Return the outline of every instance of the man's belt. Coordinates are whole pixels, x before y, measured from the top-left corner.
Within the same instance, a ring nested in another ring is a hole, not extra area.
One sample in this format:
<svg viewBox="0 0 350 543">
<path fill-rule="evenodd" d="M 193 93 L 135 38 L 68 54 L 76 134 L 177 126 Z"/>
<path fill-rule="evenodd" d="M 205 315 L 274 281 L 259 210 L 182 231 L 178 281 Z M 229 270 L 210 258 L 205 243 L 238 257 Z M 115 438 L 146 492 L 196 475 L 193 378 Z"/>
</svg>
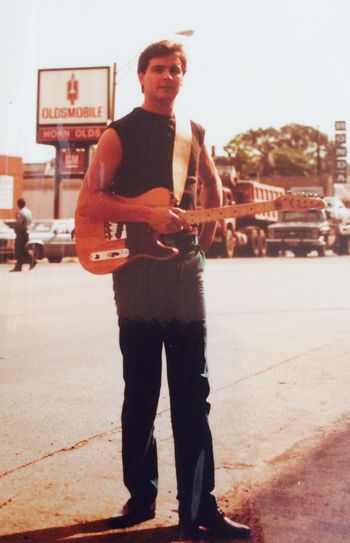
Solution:
<svg viewBox="0 0 350 543">
<path fill-rule="evenodd" d="M 180 250 L 184 250 L 189 249 L 194 246 L 198 244 L 198 237 L 197 232 L 186 233 L 182 231 L 174 234 L 162 234 L 160 237 L 160 241 L 165 244 L 179 249 Z"/>
</svg>

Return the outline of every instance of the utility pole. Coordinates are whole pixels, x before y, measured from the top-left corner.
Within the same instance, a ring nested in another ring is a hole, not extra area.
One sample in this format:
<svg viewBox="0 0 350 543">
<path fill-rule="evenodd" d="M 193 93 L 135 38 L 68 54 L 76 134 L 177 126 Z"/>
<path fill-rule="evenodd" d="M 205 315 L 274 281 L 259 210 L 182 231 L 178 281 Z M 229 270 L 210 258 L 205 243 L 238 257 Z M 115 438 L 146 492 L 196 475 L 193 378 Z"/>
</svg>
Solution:
<svg viewBox="0 0 350 543">
<path fill-rule="evenodd" d="M 320 135 L 319 128 L 317 125 L 316 144 L 317 144 L 316 151 L 316 172 L 317 176 L 320 176 L 321 172 L 321 166 L 320 147 Z"/>
</svg>

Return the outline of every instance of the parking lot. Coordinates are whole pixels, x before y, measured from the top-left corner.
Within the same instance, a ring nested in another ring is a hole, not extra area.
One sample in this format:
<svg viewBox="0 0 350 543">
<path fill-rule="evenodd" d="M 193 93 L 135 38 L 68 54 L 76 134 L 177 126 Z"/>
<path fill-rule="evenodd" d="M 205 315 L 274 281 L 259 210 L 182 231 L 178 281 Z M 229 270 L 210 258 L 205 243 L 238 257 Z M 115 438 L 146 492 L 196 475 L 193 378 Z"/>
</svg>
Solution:
<svg viewBox="0 0 350 543">
<path fill-rule="evenodd" d="M 326 258 L 310 257 L 217 259 L 208 259 L 205 273 L 209 332 L 208 354 L 211 380 L 211 419 L 216 455 L 216 491 L 223 509 L 253 525 L 253 542 L 278 543 L 303 542 L 334 543 L 349 541 L 350 483 L 347 467 L 349 414 L 350 290 L 348 286 L 350 257 L 328 254 Z M 156 426 L 159 445 L 161 484 L 157 518 L 141 527 L 107 534 L 105 519 L 116 512 L 127 496 L 121 482 L 120 435 L 120 412 L 122 397 L 122 375 L 110 276 L 94 276 L 84 271 L 74 258 L 57 265 L 43 261 L 31 272 L 27 266 L 21 274 L 8 274 L 11 263 L 0 265 L 0 303 L 2 331 L 0 362 L 2 380 L 0 402 L 4 414 L 0 434 L 0 543 L 17 543 L 24 540 L 55 543 L 71 535 L 86 543 L 118 542 L 127 543 L 172 541 L 171 527 L 176 523 L 176 492 L 168 398 L 165 381 L 159 405 Z"/>
</svg>

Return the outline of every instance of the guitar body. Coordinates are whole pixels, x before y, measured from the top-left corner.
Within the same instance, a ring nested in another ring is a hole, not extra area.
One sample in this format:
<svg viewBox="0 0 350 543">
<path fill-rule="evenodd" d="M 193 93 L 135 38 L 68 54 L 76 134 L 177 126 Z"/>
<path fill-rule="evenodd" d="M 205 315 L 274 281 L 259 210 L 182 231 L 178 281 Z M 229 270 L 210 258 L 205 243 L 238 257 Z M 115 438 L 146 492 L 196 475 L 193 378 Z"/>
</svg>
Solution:
<svg viewBox="0 0 350 543">
<path fill-rule="evenodd" d="M 81 265 L 88 271 L 94 274 L 108 274 L 131 261 L 138 258 L 170 259 L 177 256 L 179 250 L 166 246 L 159 241 L 159 234 L 152 230 L 146 223 L 127 223 L 126 228 L 126 237 L 116 238 L 117 224 L 96 221 L 76 214 L 75 225 L 76 250 Z M 170 191 L 164 188 L 156 188 L 148 191 L 139 196 L 131 198 L 118 196 L 118 200 L 123 203 L 140 206 L 171 207 L 172 197 Z"/>
</svg>

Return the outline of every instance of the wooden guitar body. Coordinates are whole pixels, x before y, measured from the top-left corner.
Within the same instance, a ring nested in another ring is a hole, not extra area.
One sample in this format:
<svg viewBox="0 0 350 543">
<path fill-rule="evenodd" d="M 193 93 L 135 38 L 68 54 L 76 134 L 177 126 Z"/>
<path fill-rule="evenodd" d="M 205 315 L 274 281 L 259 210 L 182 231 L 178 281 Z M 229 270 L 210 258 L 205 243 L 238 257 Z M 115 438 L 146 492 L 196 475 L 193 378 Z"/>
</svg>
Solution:
<svg viewBox="0 0 350 543">
<path fill-rule="evenodd" d="M 105 274 L 110 273 L 134 259 L 143 257 L 159 259 L 170 259 L 178 256 L 178 249 L 166 246 L 158 239 L 159 234 L 143 223 L 128 223 L 124 229 L 124 237 L 116 239 L 117 225 L 113 223 L 95 221 L 76 215 L 75 224 L 76 250 L 81 265 L 88 271 L 95 274 Z M 156 188 L 148 191 L 139 196 L 131 198 L 118 196 L 119 201 L 132 205 L 162 207 L 170 207 L 172 198 L 170 191 L 164 188 Z"/>
</svg>

